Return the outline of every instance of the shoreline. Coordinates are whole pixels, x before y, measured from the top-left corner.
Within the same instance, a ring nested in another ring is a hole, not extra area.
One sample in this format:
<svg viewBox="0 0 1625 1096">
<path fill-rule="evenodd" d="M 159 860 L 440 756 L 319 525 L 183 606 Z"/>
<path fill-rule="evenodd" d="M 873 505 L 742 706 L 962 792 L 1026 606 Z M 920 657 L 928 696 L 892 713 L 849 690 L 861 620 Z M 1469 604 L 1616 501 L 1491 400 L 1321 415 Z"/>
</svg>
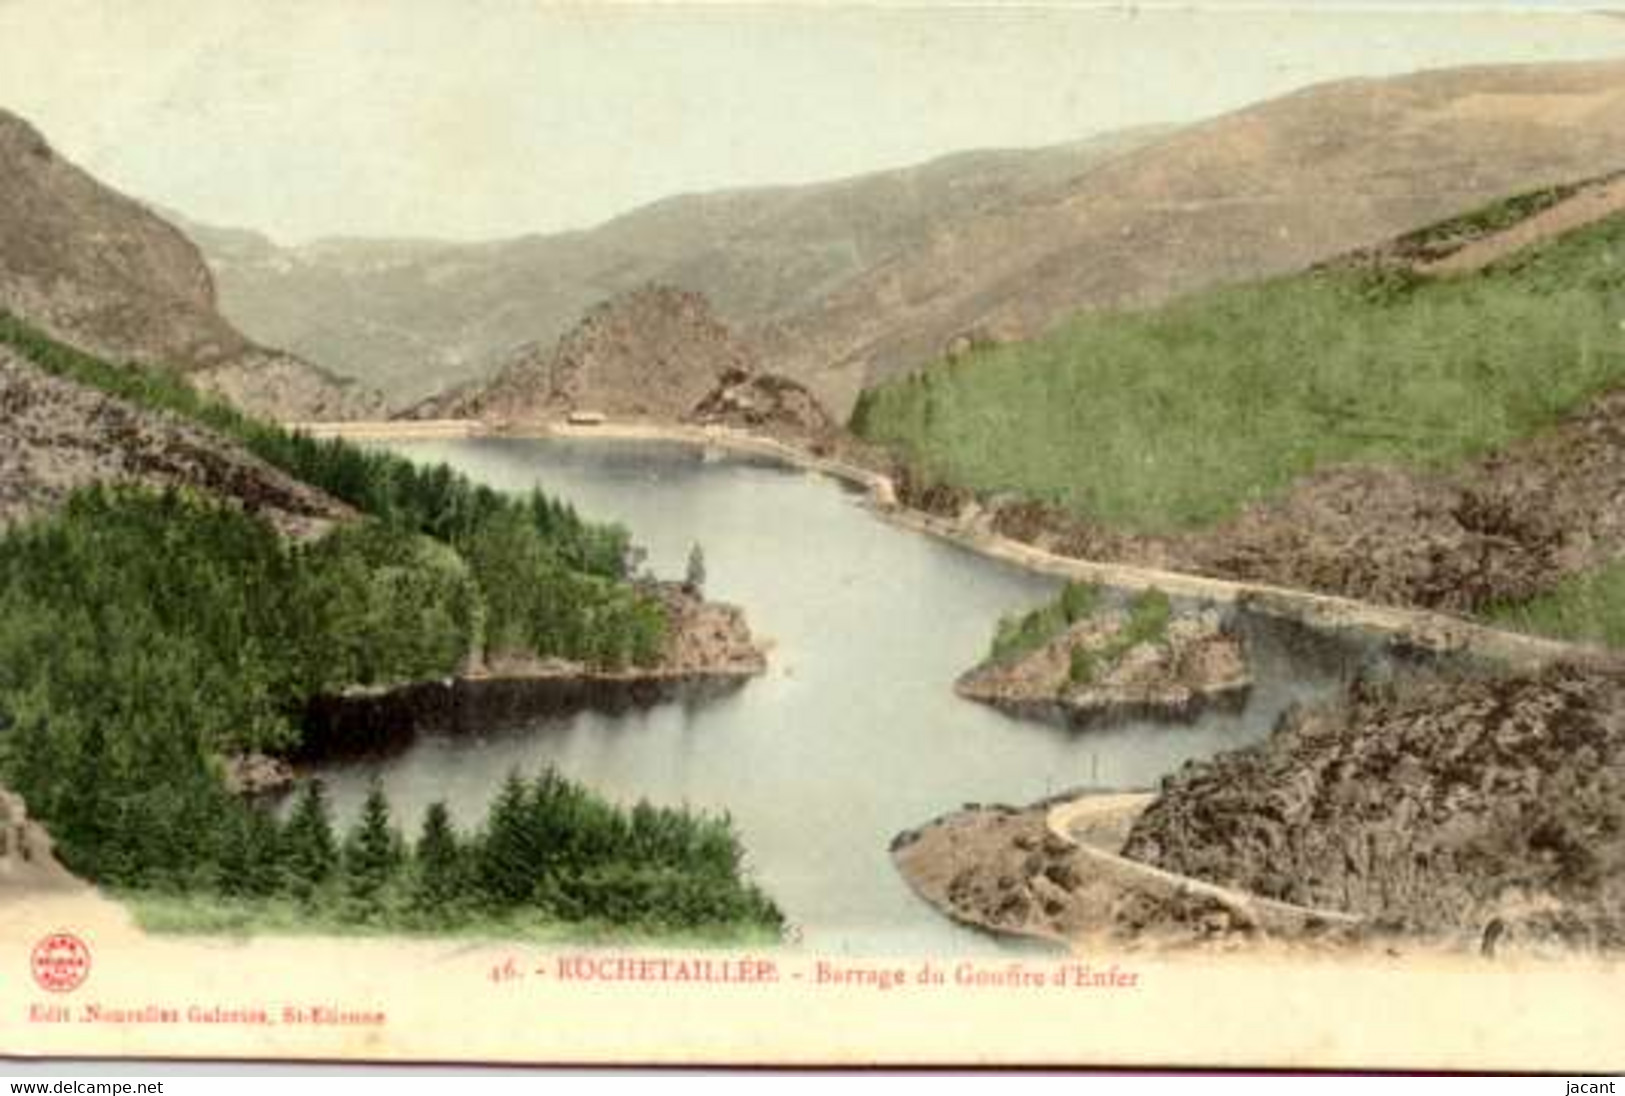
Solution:
<svg viewBox="0 0 1625 1096">
<path fill-rule="evenodd" d="M 355 440 L 422 440 L 500 438 L 667 442 L 770 458 L 796 468 L 826 475 L 867 491 L 873 504 L 896 505 L 894 485 L 888 476 L 846 461 L 819 456 L 776 438 L 725 427 L 613 419 L 593 425 L 553 422 L 495 425 L 472 419 L 287 422 L 283 427 L 319 438 L 343 438 Z"/>
<path fill-rule="evenodd" d="M 228 788 L 248 797 L 278 797 L 290 792 L 301 776 L 315 773 L 324 766 L 361 757 L 386 756 L 409 748 L 422 734 L 460 735 L 487 733 L 492 725 L 592 711 L 616 714 L 653 708 L 677 700 L 704 701 L 731 694 L 765 672 L 765 660 L 760 668 L 661 668 L 646 670 L 542 670 L 531 672 L 473 672 L 314 695 L 303 701 L 300 742 L 293 750 L 273 755 L 254 752 L 226 757 Z"/>
<path fill-rule="evenodd" d="M 667 613 L 668 630 L 660 660 L 653 665 L 605 668 L 574 660 L 509 654 L 469 659 L 460 671 L 449 676 L 346 689 L 305 700 L 301 746 L 288 759 L 311 765 L 360 753 L 389 752 L 406 747 L 423 733 L 455 734 L 484 733 L 495 726 L 587 710 L 615 713 L 651 707 L 680 698 L 702 699 L 730 693 L 767 672 L 771 642 L 753 634 L 742 610 L 728 603 L 705 600 L 698 592 L 674 583 L 654 583 L 649 588 Z"/>
<path fill-rule="evenodd" d="M 1164 951 L 1257 949 L 1264 944 L 1317 955 L 1363 949 L 1374 941 L 1367 920 L 1341 911 L 1301 907 L 1180 875 L 1121 856 L 1121 841 L 1150 796 L 1125 809 L 1119 796 L 1108 818 L 1080 822 L 1054 801 L 1022 807 L 972 807 L 946 814 L 894 838 L 890 859 L 911 890 L 940 916 L 980 931 L 1026 937 L 1079 954 L 1100 943 Z M 668 426 L 652 423 L 540 424 L 520 429 L 494 428 L 475 422 L 428 423 L 428 436 L 553 438 L 675 442 L 759 456 L 859 486 L 873 514 L 899 528 L 921 532 L 1024 570 L 1133 590 L 1156 588 L 1172 595 L 1228 605 L 1298 625 L 1334 638 L 1384 642 L 1396 653 L 1482 660 L 1517 670 L 1564 663 L 1606 669 L 1625 666 L 1625 656 L 1593 647 L 1507 631 L 1437 612 L 1373 604 L 1339 596 L 1129 565 L 1065 558 L 955 519 L 943 518 L 902 504 L 888 475 L 846 461 L 818 456 L 783 441 L 728 428 Z M 342 424 L 328 431 L 345 436 L 414 437 L 414 424 Z M 1429 951 L 1441 945 L 1412 940 L 1406 944 Z"/>
<path fill-rule="evenodd" d="M 949 920 L 995 936 L 1036 941 L 1076 954 L 1128 946 L 1153 953 L 1269 948 L 1308 949 L 1318 954 L 1357 953 L 1370 944 L 1368 919 L 1345 911 L 1305 907 L 1223 886 L 1127 858 L 1114 848 L 1157 793 L 1083 790 L 1019 807 L 970 803 L 898 836 L 890 852 L 894 866 L 915 895 Z M 1417 939 L 1402 942 L 1419 950 L 1438 950 L 1440 942 Z M 1384 936 L 1380 946 L 1391 947 L 1400 942 Z"/>
<path fill-rule="evenodd" d="M 1217 578 L 1186 572 L 1063 556 L 902 504 L 890 476 L 851 462 L 817 455 L 779 439 L 730 428 L 622 420 L 586 425 L 552 422 L 495 426 L 475 420 L 444 420 L 306 423 L 283 424 L 314 436 L 372 440 L 430 440 L 448 438 L 507 438 L 671 442 L 774 459 L 790 467 L 827 476 L 865 491 L 867 506 L 881 519 L 897 527 L 945 540 L 982 556 L 1035 573 L 1135 591 L 1155 588 L 1174 596 L 1225 604 L 1292 621 L 1330 634 L 1351 633 L 1382 637 L 1396 645 L 1433 653 L 1473 656 L 1518 667 L 1535 668 L 1560 662 L 1599 668 L 1625 668 L 1625 655 L 1596 646 L 1505 630 L 1447 613 L 1388 605 L 1276 585 Z"/>
</svg>

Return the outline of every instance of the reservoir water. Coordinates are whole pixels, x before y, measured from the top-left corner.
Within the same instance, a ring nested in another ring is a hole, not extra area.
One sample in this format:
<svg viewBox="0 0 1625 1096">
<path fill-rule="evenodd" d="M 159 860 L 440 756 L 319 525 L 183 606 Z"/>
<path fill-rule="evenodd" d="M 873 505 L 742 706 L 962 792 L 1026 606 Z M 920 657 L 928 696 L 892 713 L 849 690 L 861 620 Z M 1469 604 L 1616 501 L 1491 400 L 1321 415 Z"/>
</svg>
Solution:
<svg viewBox="0 0 1625 1096">
<path fill-rule="evenodd" d="M 340 818 L 352 818 L 372 776 L 380 777 L 398 816 L 413 828 L 427 804 L 444 798 L 461 824 L 474 826 L 510 768 L 533 772 L 546 764 L 618 801 L 692 806 L 731 813 L 747 849 L 751 871 L 799 929 L 807 946 L 831 954 L 951 954 L 995 951 L 1010 946 L 951 923 L 913 895 L 890 865 L 888 843 L 895 834 L 969 802 L 1025 803 L 1074 786 L 1148 787 L 1186 761 L 1245 744 L 1264 735 L 1287 703 L 1323 693 L 1347 667 L 1345 657 L 1256 622 L 1244 622 L 1258 687 L 1240 713 L 1210 713 L 1192 725 L 1135 723 L 1082 731 L 1018 720 L 953 695 L 953 679 L 984 653 L 996 618 L 1047 599 L 1057 582 L 891 525 L 869 512 L 859 495 L 830 479 L 746 458 L 708 454 L 686 445 L 592 440 L 461 439 L 390 443 L 390 448 L 416 461 L 448 463 L 476 480 L 501 489 L 541 488 L 573 501 L 585 516 L 625 523 L 661 575 L 680 576 L 693 543 L 704 544 L 708 596 L 744 606 L 754 631 L 773 642 L 768 673 L 725 697 L 613 715 L 587 712 L 456 737 L 425 735 L 394 755 L 335 764 L 323 770 Z"/>
</svg>

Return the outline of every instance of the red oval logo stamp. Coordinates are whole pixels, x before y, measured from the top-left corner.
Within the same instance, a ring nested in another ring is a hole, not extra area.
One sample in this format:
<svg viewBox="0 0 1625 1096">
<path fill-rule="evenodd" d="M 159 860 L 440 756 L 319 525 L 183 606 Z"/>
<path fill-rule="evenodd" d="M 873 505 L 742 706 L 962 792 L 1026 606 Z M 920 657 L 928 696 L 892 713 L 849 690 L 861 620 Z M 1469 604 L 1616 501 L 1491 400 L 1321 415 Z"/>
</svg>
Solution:
<svg viewBox="0 0 1625 1096">
<path fill-rule="evenodd" d="M 34 980 L 45 991 L 57 993 L 66 993 L 75 990 L 87 979 L 91 968 L 91 956 L 89 948 L 81 938 L 69 932 L 55 932 L 44 937 L 35 944 L 31 954 L 31 969 Z"/>
</svg>

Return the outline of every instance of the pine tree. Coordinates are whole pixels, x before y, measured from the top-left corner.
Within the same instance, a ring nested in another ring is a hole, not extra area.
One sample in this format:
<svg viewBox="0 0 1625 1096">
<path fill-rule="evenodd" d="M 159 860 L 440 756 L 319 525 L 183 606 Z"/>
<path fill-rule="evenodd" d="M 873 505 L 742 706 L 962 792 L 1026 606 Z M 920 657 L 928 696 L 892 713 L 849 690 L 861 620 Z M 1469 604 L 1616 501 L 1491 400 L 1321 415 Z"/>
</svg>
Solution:
<svg viewBox="0 0 1625 1096">
<path fill-rule="evenodd" d="M 299 899 L 310 900 L 315 892 L 332 874 L 337 858 L 337 853 L 329 811 L 322 783 L 318 780 L 310 780 L 303 785 L 289 821 L 285 829 L 285 862 L 292 891 Z"/>
<path fill-rule="evenodd" d="M 1067 623 L 1074 623 L 1094 613 L 1099 603 L 1099 591 L 1092 583 L 1069 581 L 1063 589 L 1060 600 L 1062 612 Z"/>
<path fill-rule="evenodd" d="M 277 817 L 271 810 L 252 806 L 246 809 L 246 868 L 242 883 L 242 892 L 256 896 L 270 895 L 279 887 L 281 866 L 281 829 Z"/>
<path fill-rule="evenodd" d="M 225 812 L 218 824 L 222 830 L 216 872 L 216 886 L 224 895 L 263 896 L 274 892 L 278 886 L 280 828 L 275 817 L 269 810 L 246 804 L 240 804 Z"/>
<path fill-rule="evenodd" d="M 1094 652 L 1084 646 L 1077 646 L 1071 650 L 1069 658 L 1069 681 L 1076 685 L 1086 685 L 1093 682 L 1098 671 L 1097 658 Z"/>
<path fill-rule="evenodd" d="M 0 730 L 6 730 L 11 746 L 11 769 L 9 775 L 16 791 L 22 795 L 32 813 L 38 817 L 52 817 L 56 811 L 58 782 L 66 767 L 62 759 L 62 744 L 52 733 L 49 722 L 45 718 L 36 716 L 15 721 L 8 728 L 0 724 Z"/>
<path fill-rule="evenodd" d="M 702 546 L 695 542 L 691 547 L 687 561 L 685 580 L 685 588 L 694 595 L 702 595 L 707 578 L 706 560 Z"/>
<path fill-rule="evenodd" d="M 361 814 L 346 843 L 344 863 L 349 892 L 370 913 L 380 906 L 382 892 L 399 866 L 399 841 L 390 824 L 390 809 L 381 784 L 375 779 L 369 789 Z"/>
<path fill-rule="evenodd" d="M 58 837 L 73 870 L 95 877 L 102 868 L 102 862 L 111 833 L 114 795 L 106 762 L 106 744 L 102 721 L 93 716 L 82 729 L 59 806 Z M 138 867 L 133 873 L 139 877 L 120 881 L 137 884 L 142 881 Z"/>
<path fill-rule="evenodd" d="M 661 609 L 651 599 L 639 597 L 632 602 L 625 615 L 626 645 L 626 658 L 633 664 L 639 666 L 652 666 L 660 661 L 666 628 L 666 621 Z"/>
<path fill-rule="evenodd" d="M 479 879 L 481 890 L 488 902 L 499 908 L 516 906 L 532 900 L 537 888 L 536 858 L 539 850 L 526 783 L 515 769 L 510 773 L 490 811 L 479 850 Z"/>
<path fill-rule="evenodd" d="M 858 437 L 865 437 L 871 428 L 877 396 L 874 390 L 867 389 L 860 392 L 849 418 L 849 430 Z"/>
<path fill-rule="evenodd" d="M 414 907 L 424 912 L 445 915 L 448 906 L 458 898 L 462 888 L 464 871 L 463 853 L 444 801 L 436 801 L 426 811 L 421 832 L 415 848 L 412 902 Z"/>
</svg>

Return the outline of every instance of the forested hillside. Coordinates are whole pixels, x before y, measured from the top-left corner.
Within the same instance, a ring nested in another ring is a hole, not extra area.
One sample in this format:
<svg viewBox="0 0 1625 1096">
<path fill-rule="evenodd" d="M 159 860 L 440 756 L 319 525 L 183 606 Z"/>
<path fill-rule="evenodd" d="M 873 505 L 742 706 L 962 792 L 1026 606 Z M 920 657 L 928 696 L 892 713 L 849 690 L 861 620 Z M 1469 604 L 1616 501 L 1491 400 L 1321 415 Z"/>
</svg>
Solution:
<svg viewBox="0 0 1625 1096">
<path fill-rule="evenodd" d="M 284 754 L 299 744 L 304 704 L 312 695 L 448 675 L 475 658 L 563 658 L 596 668 L 652 666 L 660 660 L 668 624 L 659 599 L 630 581 L 626 533 L 584 521 L 567 505 L 538 492 L 517 498 L 479 487 L 444 467 L 426 469 L 342 441 L 316 441 L 241 414 L 199 394 L 180 378 L 140 368 L 116 368 L 0 314 L 0 338 L 38 369 L 121 402 L 207 426 L 281 470 L 344 501 L 357 512 L 316 534 L 288 538 L 232 491 L 234 482 L 80 487 L 55 514 L 11 526 L 0 536 L 0 775 L 52 832 L 63 860 L 75 873 L 150 898 L 207 908 L 248 895 L 291 901 L 302 916 L 378 927 L 443 927 L 477 920 L 601 921 L 650 927 L 776 926 L 778 912 L 739 875 L 740 848 L 725 821 L 645 810 L 628 815 L 553 779 L 528 790 L 521 837 L 539 825 L 565 835 L 573 853 L 561 860 L 552 840 L 537 842 L 512 836 L 513 820 L 496 814 L 483 832 L 461 837 L 435 822 L 410 858 L 380 796 L 343 846 L 332 835 L 319 789 L 310 789 L 286 823 L 227 790 L 224 758 L 250 753 Z M 658 903 L 656 893 L 687 895 L 682 902 Z"/>
<path fill-rule="evenodd" d="M 472 483 L 445 467 L 422 468 L 385 452 L 365 450 L 341 439 L 318 440 L 245 415 L 192 389 L 177 377 L 157 371 L 120 368 L 61 344 L 0 312 L 0 338 L 47 372 L 118 396 L 133 403 L 183 416 L 237 441 L 270 464 L 337 497 L 378 522 L 439 540 L 454 549 L 473 573 L 485 609 L 482 647 L 498 654 L 516 650 L 607 665 L 651 664 L 658 656 L 663 627 L 655 601 L 637 596 L 623 581 L 629 540 L 624 529 L 584 522 L 569 505 L 537 492 L 518 499 Z"/>
</svg>

